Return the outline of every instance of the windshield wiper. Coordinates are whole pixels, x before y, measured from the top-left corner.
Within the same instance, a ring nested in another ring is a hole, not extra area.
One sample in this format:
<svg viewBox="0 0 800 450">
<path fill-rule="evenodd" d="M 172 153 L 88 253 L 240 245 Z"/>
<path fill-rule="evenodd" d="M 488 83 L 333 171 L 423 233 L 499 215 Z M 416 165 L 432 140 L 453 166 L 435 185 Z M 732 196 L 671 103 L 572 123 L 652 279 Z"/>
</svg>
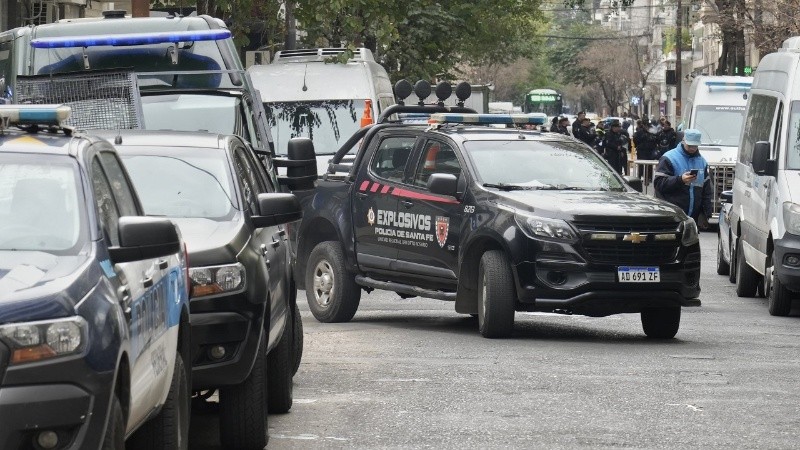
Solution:
<svg viewBox="0 0 800 450">
<path fill-rule="evenodd" d="M 500 183 L 484 183 L 483 185 L 484 187 L 495 188 L 500 189 L 505 191 L 520 190 L 528 190 L 535 189 L 535 187 L 510 184 Z"/>
<path fill-rule="evenodd" d="M 547 185 L 543 186 L 533 187 L 533 189 L 538 190 L 592 190 L 594 189 L 580 187 L 561 185 Z"/>
</svg>

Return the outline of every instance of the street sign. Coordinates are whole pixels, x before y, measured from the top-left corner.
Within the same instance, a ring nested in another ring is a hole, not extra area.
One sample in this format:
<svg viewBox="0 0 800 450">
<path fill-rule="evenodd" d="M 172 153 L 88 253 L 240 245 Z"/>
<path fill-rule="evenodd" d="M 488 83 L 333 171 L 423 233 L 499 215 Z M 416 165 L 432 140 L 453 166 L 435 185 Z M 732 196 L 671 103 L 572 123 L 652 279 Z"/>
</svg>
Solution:
<svg viewBox="0 0 800 450">
<path fill-rule="evenodd" d="M 746 75 L 752 75 L 753 71 L 753 68 L 750 66 L 745 66 L 743 70 L 743 73 Z"/>
</svg>

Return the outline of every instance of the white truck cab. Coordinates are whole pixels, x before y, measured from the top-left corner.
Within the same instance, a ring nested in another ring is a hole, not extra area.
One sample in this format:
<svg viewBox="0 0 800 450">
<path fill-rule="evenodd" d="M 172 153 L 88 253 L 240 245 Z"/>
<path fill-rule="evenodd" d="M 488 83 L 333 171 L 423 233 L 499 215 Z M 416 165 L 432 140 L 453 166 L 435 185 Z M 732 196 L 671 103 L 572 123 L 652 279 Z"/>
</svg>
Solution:
<svg viewBox="0 0 800 450">
<path fill-rule="evenodd" d="M 741 296 L 755 296 L 760 289 L 769 299 L 769 312 L 773 315 L 789 315 L 792 303 L 800 291 L 800 36 L 785 40 L 779 51 L 766 55 L 761 61 L 755 74 L 746 113 L 736 166 L 731 223 L 732 266 L 736 269 L 737 294 Z"/>
</svg>

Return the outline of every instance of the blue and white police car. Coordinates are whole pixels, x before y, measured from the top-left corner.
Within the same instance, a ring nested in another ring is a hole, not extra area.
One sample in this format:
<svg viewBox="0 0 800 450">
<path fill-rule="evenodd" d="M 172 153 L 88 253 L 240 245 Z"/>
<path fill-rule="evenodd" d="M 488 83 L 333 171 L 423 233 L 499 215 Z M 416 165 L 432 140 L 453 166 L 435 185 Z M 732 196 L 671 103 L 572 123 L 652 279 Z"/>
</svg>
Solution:
<svg viewBox="0 0 800 450">
<path fill-rule="evenodd" d="M 107 141 L 78 133 L 60 125 L 71 111 L 64 105 L 0 105 L 0 449 L 121 449 L 126 440 L 137 448 L 188 449 L 188 434 L 191 370 L 183 363 L 190 358 L 190 337 L 185 249 L 177 227 L 168 219 L 143 217 L 141 205 L 113 146 Z"/>
</svg>

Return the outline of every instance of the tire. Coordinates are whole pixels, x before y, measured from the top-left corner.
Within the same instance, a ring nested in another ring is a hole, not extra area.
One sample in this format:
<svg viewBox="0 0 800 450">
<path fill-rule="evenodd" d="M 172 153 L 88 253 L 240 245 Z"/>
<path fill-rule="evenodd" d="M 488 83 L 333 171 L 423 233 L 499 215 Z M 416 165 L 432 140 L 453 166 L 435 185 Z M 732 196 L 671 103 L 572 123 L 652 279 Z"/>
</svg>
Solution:
<svg viewBox="0 0 800 450">
<path fill-rule="evenodd" d="M 483 254 L 480 261 L 479 269 L 478 290 L 479 312 L 478 316 L 479 330 L 482 336 L 488 338 L 500 338 L 509 336 L 513 331 L 515 306 L 515 288 L 510 266 L 504 252 L 497 250 L 492 250 Z"/>
<path fill-rule="evenodd" d="M 730 268 L 728 277 L 730 283 L 736 283 L 737 261 L 736 254 L 738 247 L 738 245 L 735 250 L 733 246 L 734 242 L 732 239 L 732 235 L 729 238 L 729 250 L 730 260 L 729 264 Z"/>
<path fill-rule="evenodd" d="M 266 359 L 267 338 L 262 331 L 261 342 L 257 351 L 255 363 L 248 377 L 240 385 L 223 387 L 219 391 L 220 412 L 219 417 L 219 427 L 221 446 L 226 449 L 261 450 L 267 445 L 268 441 L 266 383 Z"/>
<path fill-rule="evenodd" d="M 680 325 L 681 311 L 681 307 L 660 307 L 656 308 L 648 308 L 641 311 L 641 320 L 644 333 L 648 338 L 659 339 L 671 339 L 677 334 Z"/>
<path fill-rule="evenodd" d="M 112 402 L 106 430 L 102 445 L 102 450 L 121 450 L 125 448 L 125 427 L 123 411 L 119 399 L 115 393 L 112 397 Z"/>
<path fill-rule="evenodd" d="M 729 275 L 730 271 L 730 264 L 724 260 L 724 256 L 721 237 L 718 233 L 717 265 L 717 275 Z"/>
<path fill-rule="evenodd" d="M 176 356 L 174 370 L 167 398 L 158 415 L 141 426 L 130 439 L 128 447 L 132 449 L 148 449 L 166 450 L 179 449 L 188 450 L 189 436 L 190 403 L 190 395 L 186 369 L 179 351 Z"/>
<path fill-rule="evenodd" d="M 736 292 L 738 297 L 752 297 L 756 296 L 759 282 L 759 276 L 757 272 L 747 264 L 743 252 L 741 242 L 737 246 L 736 269 Z"/>
<path fill-rule="evenodd" d="M 268 412 L 271 414 L 283 414 L 289 412 L 293 402 L 293 375 L 292 370 L 294 361 L 292 355 L 292 334 L 293 325 L 291 319 L 291 315 L 287 319 L 280 341 L 278 343 L 267 356 L 267 374 L 266 383 Z"/>
<path fill-rule="evenodd" d="M 324 323 L 346 322 L 352 319 L 358 309 L 361 293 L 361 289 L 355 282 L 354 276 L 345 269 L 345 259 L 340 245 L 336 242 L 329 241 L 318 244 L 310 254 L 307 265 L 305 285 L 308 303 L 312 313 L 317 320 Z"/>
<path fill-rule="evenodd" d="M 292 371 L 293 375 L 297 373 L 302 358 L 304 341 L 302 317 L 301 317 L 299 309 L 296 303 L 294 302 L 292 316 L 292 339 L 293 345 L 292 354 L 293 358 Z"/>
<path fill-rule="evenodd" d="M 788 316 L 791 310 L 793 294 L 782 284 L 774 272 L 774 262 L 775 254 L 773 250 L 770 260 L 769 267 L 767 268 L 765 278 L 769 278 L 769 289 L 767 293 L 768 301 L 768 309 L 771 316 Z"/>
</svg>

